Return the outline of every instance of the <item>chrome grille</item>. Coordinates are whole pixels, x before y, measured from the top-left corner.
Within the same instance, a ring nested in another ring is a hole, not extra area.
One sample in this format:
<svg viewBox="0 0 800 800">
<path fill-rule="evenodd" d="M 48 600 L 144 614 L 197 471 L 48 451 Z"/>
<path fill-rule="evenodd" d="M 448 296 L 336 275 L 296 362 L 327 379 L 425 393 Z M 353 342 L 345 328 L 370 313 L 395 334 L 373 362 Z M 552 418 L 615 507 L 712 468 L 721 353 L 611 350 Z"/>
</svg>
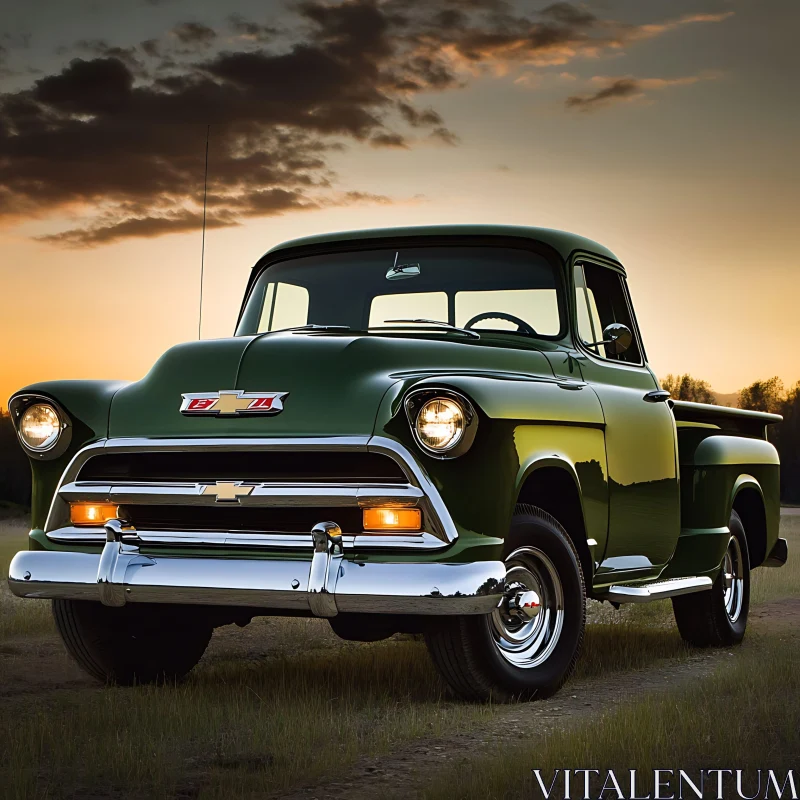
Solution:
<svg viewBox="0 0 800 800">
<path fill-rule="evenodd" d="M 346 543 L 361 550 L 389 548 L 444 548 L 459 535 L 437 490 L 410 452 L 401 443 L 382 437 L 332 437 L 283 439 L 112 439 L 94 443 L 79 452 L 64 472 L 44 529 L 50 540 L 61 542 L 102 542 L 105 538 L 102 528 L 71 526 L 69 508 L 70 502 L 112 503 L 123 507 L 134 528 L 125 534 L 143 544 L 305 549 L 312 547 L 311 527 L 322 520 L 334 520 L 343 530 Z M 403 505 L 421 508 L 424 529 L 419 533 L 385 534 L 365 533 L 362 528 L 362 509 L 378 505 Z M 238 501 L 220 502 L 208 487 L 229 482 L 249 488 Z"/>
</svg>

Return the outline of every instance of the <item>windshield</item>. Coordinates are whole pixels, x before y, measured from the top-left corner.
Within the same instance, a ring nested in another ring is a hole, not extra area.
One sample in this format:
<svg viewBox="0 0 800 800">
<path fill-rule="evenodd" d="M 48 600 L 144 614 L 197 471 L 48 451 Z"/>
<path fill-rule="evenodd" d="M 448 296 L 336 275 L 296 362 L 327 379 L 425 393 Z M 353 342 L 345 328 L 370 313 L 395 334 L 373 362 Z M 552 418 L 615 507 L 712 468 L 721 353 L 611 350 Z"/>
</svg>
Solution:
<svg viewBox="0 0 800 800">
<path fill-rule="evenodd" d="M 561 293 L 557 270 L 544 256 L 529 250 L 499 247 L 456 246 L 431 246 L 358 251 L 311 256 L 280 262 L 266 269 L 258 278 L 249 297 L 236 335 L 249 335 L 309 325 L 345 327 L 355 331 L 386 332 L 397 330 L 400 319 L 404 329 L 413 328 L 412 320 L 436 321 L 454 326 L 548 338 L 559 337 L 562 328 Z M 429 334 L 431 325 L 419 324 Z"/>
</svg>

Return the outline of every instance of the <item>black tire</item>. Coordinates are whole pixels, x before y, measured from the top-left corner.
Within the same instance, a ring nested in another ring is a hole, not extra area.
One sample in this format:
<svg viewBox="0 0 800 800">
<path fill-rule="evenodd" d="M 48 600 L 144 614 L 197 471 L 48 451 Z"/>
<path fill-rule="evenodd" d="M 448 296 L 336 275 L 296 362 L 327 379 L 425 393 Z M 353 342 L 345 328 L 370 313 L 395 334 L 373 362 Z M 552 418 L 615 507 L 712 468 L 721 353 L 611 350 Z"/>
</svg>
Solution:
<svg viewBox="0 0 800 800">
<path fill-rule="evenodd" d="M 101 681 L 127 685 L 178 681 L 200 661 L 214 630 L 192 607 L 148 604 L 109 608 L 98 602 L 53 599 L 53 614 L 57 628 L 69 653 L 84 671 Z"/>
<path fill-rule="evenodd" d="M 557 635 L 553 635 L 548 646 L 533 652 L 527 666 L 518 666 L 526 660 L 524 649 L 518 654 L 504 649 L 499 611 L 489 615 L 443 618 L 424 635 L 433 661 L 441 675 L 456 695 L 467 700 L 506 702 L 517 699 L 526 700 L 550 696 L 560 688 L 573 671 L 582 646 L 585 624 L 585 584 L 579 557 L 569 536 L 557 520 L 539 508 L 527 505 L 517 505 L 506 544 L 505 555 L 510 577 L 520 563 L 531 565 L 536 561 L 526 561 L 519 555 L 540 554 L 547 569 L 554 568 L 561 586 L 561 626 Z M 556 618 L 545 598 L 547 591 L 542 594 L 541 626 Z"/>
<path fill-rule="evenodd" d="M 740 516 L 733 510 L 729 524 L 731 535 L 729 546 L 720 573 L 710 590 L 672 598 L 673 608 L 679 632 L 684 640 L 696 647 L 730 646 L 738 644 L 743 640 L 746 629 L 750 596 L 750 577 L 749 554 L 745 532 Z M 726 595 L 726 564 L 734 566 L 735 579 L 730 588 L 733 595 Z M 734 565 L 738 554 L 739 564 Z"/>
</svg>

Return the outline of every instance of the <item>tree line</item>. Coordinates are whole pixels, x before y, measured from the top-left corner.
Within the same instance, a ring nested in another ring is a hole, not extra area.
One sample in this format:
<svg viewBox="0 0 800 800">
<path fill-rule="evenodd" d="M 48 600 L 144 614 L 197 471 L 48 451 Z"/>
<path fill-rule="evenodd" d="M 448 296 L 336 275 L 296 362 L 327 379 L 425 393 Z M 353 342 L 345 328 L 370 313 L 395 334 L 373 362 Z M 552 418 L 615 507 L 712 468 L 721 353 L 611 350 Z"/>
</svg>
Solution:
<svg viewBox="0 0 800 800">
<path fill-rule="evenodd" d="M 787 390 L 778 377 L 755 381 L 738 392 L 738 408 L 782 414 L 783 422 L 768 427 L 768 438 L 778 449 L 781 460 L 781 498 L 783 502 L 800 503 L 800 380 Z M 31 494 L 31 478 L 28 460 L 19 445 L 9 414 L 0 411 L 0 503 L 12 503 L 29 507 Z M 674 399 L 713 404 L 717 404 L 717 397 L 707 382 L 687 374 L 679 375 L 668 374 L 661 382 L 663 388 L 669 391 Z"/>
</svg>

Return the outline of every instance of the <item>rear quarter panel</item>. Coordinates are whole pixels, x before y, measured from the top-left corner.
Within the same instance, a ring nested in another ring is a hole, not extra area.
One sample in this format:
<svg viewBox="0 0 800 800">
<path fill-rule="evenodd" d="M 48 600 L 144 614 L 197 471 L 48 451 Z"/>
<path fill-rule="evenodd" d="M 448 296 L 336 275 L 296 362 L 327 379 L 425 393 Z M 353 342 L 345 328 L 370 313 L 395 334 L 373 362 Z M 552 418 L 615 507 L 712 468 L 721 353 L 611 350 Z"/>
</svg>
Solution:
<svg viewBox="0 0 800 800">
<path fill-rule="evenodd" d="M 737 494 L 748 489 L 756 491 L 763 501 L 766 523 L 766 553 L 777 541 L 780 516 L 779 484 L 780 479 L 778 454 L 773 445 L 761 438 L 730 435 L 720 429 L 700 424 L 678 422 L 678 432 L 682 510 L 681 535 L 675 556 L 665 572 L 665 577 L 714 573 L 724 554 L 729 534 L 728 524 Z M 754 567 L 764 555 L 752 553 Z"/>
</svg>

